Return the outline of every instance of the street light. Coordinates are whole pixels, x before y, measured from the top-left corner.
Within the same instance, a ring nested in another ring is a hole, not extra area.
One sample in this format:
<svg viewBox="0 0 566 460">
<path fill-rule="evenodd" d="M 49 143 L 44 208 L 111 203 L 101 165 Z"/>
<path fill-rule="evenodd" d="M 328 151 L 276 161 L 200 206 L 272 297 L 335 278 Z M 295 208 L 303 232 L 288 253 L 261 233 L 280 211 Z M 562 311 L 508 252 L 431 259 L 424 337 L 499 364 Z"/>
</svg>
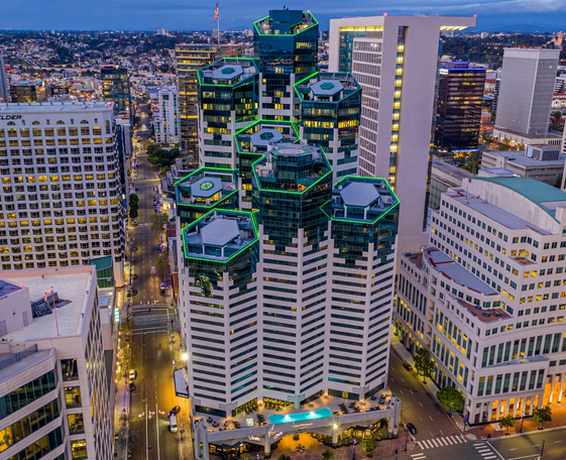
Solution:
<svg viewBox="0 0 566 460">
<path fill-rule="evenodd" d="M 189 358 L 188 352 L 182 352 L 181 355 L 181 359 L 183 362 L 187 362 Z"/>
</svg>

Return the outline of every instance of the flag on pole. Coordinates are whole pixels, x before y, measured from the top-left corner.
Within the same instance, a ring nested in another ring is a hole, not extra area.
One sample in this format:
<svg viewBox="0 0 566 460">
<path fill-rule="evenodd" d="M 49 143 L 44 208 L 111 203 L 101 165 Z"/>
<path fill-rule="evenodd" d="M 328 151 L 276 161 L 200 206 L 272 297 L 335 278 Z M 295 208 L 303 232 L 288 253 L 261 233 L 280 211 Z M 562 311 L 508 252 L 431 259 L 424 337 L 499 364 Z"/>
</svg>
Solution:
<svg viewBox="0 0 566 460">
<path fill-rule="evenodd" d="M 217 1 L 215 4 L 214 12 L 213 10 L 213 16 L 214 20 L 218 20 L 219 18 L 219 5 Z"/>
</svg>

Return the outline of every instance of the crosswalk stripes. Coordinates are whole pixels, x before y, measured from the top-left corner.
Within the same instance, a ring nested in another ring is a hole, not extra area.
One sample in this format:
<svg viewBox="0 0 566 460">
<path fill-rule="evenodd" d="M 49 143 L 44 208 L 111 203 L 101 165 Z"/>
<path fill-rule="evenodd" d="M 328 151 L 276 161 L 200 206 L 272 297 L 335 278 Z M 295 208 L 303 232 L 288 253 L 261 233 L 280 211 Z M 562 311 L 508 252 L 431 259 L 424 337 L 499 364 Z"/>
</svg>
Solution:
<svg viewBox="0 0 566 460">
<path fill-rule="evenodd" d="M 484 442 L 475 442 L 473 445 L 475 449 L 482 458 L 484 460 L 493 460 L 498 458 L 498 457 L 493 451 L 491 447 L 488 443 Z"/>
<path fill-rule="evenodd" d="M 426 458 L 425 454 L 421 452 L 413 454 L 410 455 L 410 456 L 412 460 L 425 460 Z"/>
<path fill-rule="evenodd" d="M 446 436 L 440 436 L 432 439 L 416 441 L 419 447 L 424 450 L 427 449 L 450 446 L 453 445 L 466 443 L 468 441 L 461 435 L 450 435 Z"/>
</svg>

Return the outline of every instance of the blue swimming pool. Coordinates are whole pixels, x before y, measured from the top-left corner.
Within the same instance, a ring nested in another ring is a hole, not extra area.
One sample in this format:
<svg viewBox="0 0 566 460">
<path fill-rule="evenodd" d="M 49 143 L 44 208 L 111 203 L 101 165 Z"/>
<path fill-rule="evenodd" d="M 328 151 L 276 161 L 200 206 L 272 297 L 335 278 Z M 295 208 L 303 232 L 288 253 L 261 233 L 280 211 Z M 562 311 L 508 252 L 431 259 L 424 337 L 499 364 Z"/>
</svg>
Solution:
<svg viewBox="0 0 566 460">
<path fill-rule="evenodd" d="M 321 408 L 309 411 L 284 414 L 273 414 L 268 417 L 269 423 L 273 424 L 277 424 L 299 422 L 319 419 L 329 417 L 333 415 L 332 410 L 326 407 Z"/>
</svg>

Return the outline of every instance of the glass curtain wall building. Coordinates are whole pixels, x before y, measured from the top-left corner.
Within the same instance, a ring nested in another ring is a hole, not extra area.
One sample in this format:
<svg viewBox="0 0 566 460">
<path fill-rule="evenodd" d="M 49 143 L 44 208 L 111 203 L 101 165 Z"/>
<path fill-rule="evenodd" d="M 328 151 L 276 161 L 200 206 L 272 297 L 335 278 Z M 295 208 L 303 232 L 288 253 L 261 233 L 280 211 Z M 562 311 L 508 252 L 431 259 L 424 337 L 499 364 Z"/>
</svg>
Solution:
<svg viewBox="0 0 566 460">
<path fill-rule="evenodd" d="M 275 145 L 282 142 L 289 143 L 298 143 L 300 140 L 300 133 L 297 124 L 292 122 L 265 120 L 261 119 L 255 121 L 238 131 L 235 136 L 235 144 L 238 161 L 240 207 L 247 209 L 251 209 L 252 173 L 252 166 L 255 161 L 259 159 L 265 154 Z"/>
<path fill-rule="evenodd" d="M 269 16 L 256 20 L 253 24 L 255 55 L 260 59 L 262 76 L 260 93 L 261 97 L 260 113 L 262 118 L 276 120 L 291 120 L 293 116 L 294 98 L 293 86 L 295 82 L 316 70 L 318 59 L 318 46 L 319 26 L 318 21 L 311 12 L 307 11 L 282 9 L 269 11 Z"/>
<path fill-rule="evenodd" d="M 269 133 L 281 140 L 249 153 L 258 157 L 251 164 L 250 192 L 252 212 L 227 209 L 236 205 L 231 195 L 220 188 L 221 180 L 214 181 L 207 168 L 177 184 L 180 231 L 180 312 L 183 335 L 189 351 L 189 388 L 197 412 L 232 416 L 247 402 L 268 398 L 299 406 L 326 393 L 349 399 L 364 399 L 386 385 L 393 281 L 394 242 L 396 237 L 398 200 L 385 179 L 345 176 L 333 187 L 332 168 L 323 149 L 301 142 L 293 142 L 289 132 L 284 134 L 274 126 L 257 129 L 258 124 L 248 128 L 256 133 L 239 134 L 249 150 L 258 148 L 249 140 L 254 136 Z M 203 187 L 219 198 L 188 215 L 183 215 L 188 200 L 199 194 Z M 342 346 L 347 334 L 349 347 Z"/>
<path fill-rule="evenodd" d="M 269 399 L 298 406 L 329 393 L 347 399 L 364 399 L 385 386 L 387 378 L 394 244 L 397 231 L 398 199 L 385 180 L 347 175 L 356 169 L 361 98 L 361 88 L 348 73 L 319 73 L 317 69 L 318 22 L 309 11 L 277 10 L 254 23 L 256 59 L 245 58 L 223 59 L 198 71 L 200 169 L 176 182 L 179 246 L 180 313 L 182 332 L 189 355 L 189 389 L 196 412 L 235 416 L 251 402 Z"/>
<path fill-rule="evenodd" d="M 219 60 L 197 72 L 198 87 L 199 145 L 200 162 L 205 166 L 232 168 L 236 167 L 237 160 L 233 140 L 233 136 L 236 131 L 257 118 L 259 102 L 259 68 L 256 59 L 243 57 L 227 57 Z"/>
<path fill-rule="evenodd" d="M 467 149 L 477 149 L 479 145 L 479 139 L 484 88 L 485 84 L 486 68 L 478 66 L 472 66 L 467 62 L 452 62 L 443 64 L 439 70 L 438 93 L 436 112 L 435 134 L 434 143 L 440 149 L 451 151 Z"/>
<path fill-rule="evenodd" d="M 349 73 L 339 73 L 317 72 L 306 77 L 295 84 L 295 91 L 299 102 L 301 134 L 307 143 L 324 147 L 332 165 L 336 177 L 356 173 L 358 153 L 358 133 L 360 121 L 361 103 L 361 87 Z"/>
</svg>

